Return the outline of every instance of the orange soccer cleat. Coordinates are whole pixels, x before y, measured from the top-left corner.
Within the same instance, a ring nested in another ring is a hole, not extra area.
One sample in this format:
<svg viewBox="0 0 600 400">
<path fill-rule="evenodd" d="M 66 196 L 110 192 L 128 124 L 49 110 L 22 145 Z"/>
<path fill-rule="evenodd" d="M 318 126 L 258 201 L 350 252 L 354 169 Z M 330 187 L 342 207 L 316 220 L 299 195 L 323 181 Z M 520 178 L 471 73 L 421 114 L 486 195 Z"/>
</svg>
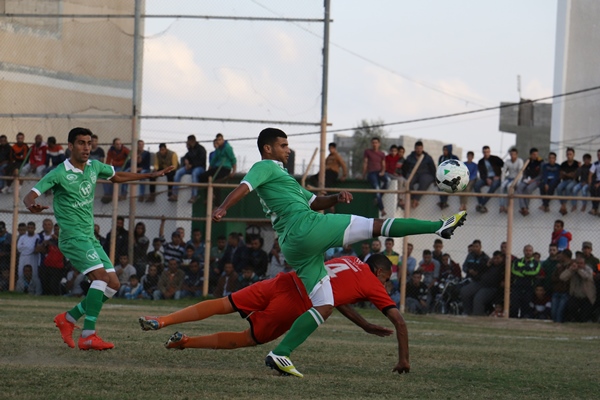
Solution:
<svg viewBox="0 0 600 400">
<path fill-rule="evenodd" d="M 56 316 L 53 321 L 60 331 L 63 341 L 71 348 L 75 348 L 75 343 L 73 339 L 73 332 L 76 327 L 75 325 L 66 319 L 66 312 Z"/>
<path fill-rule="evenodd" d="M 80 350 L 100 350 L 98 351 L 106 350 L 114 348 L 114 344 L 112 343 L 106 342 L 94 333 L 86 338 L 80 337 L 78 342 L 78 346 Z"/>
</svg>

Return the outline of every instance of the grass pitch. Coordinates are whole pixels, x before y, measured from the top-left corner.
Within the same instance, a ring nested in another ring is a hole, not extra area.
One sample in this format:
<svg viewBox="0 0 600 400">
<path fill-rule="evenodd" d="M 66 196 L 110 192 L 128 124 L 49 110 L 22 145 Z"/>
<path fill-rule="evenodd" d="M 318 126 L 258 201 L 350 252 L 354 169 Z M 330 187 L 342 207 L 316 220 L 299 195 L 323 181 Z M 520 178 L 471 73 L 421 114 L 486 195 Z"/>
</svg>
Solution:
<svg viewBox="0 0 600 400">
<path fill-rule="evenodd" d="M 555 324 L 544 322 L 439 316 L 406 316 L 410 340 L 411 373 L 406 375 L 394 375 L 391 371 L 397 360 L 396 337 L 381 338 L 366 334 L 337 312 L 294 353 L 292 359 L 306 378 L 280 377 L 264 366 L 264 358 L 273 345 L 226 351 L 191 349 L 180 351 L 166 350 L 162 345 L 174 331 L 179 330 L 189 335 L 208 334 L 223 330 L 236 331 L 247 329 L 247 323 L 236 314 L 213 317 L 205 321 L 173 326 L 154 332 L 141 332 L 136 319 L 142 315 L 165 314 L 194 303 L 190 301 L 134 301 L 112 300 L 104 306 L 98 324 L 100 336 L 115 343 L 115 349 L 102 352 L 86 352 L 68 348 L 62 341 L 52 321 L 55 315 L 73 306 L 77 300 L 60 298 L 36 298 L 4 293 L 0 298 L 0 399 L 233 399 L 244 398 L 267 399 L 458 399 L 598 399 L 600 386 L 600 324 Z M 376 310 L 364 310 L 363 315 L 372 322 L 391 327 L 386 318 Z"/>
</svg>

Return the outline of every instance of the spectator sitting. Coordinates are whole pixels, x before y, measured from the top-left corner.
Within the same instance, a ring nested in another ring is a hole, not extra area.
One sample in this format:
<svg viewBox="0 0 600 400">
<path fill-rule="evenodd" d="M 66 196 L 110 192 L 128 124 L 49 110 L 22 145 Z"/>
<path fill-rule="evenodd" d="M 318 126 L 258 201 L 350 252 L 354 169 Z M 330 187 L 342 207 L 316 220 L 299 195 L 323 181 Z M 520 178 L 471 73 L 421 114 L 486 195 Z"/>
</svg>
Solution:
<svg viewBox="0 0 600 400">
<path fill-rule="evenodd" d="M 521 194 L 530 194 L 540 185 L 540 172 L 542 160 L 538 155 L 538 148 L 531 148 L 529 154 L 529 162 L 523 173 L 521 181 L 517 184 L 516 193 Z M 524 216 L 529 215 L 529 198 L 519 198 L 520 213 Z"/>
<path fill-rule="evenodd" d="M 258 236 L 253 236 L 250 240 L 249 247 L 245 251 L 244 257 L 242 263 L 243 266 L 236 266 L 236 272 L 241 272 L 241 268 L 248 265 L 252 266 L 254 271 L 258 277 L 262 277 L 266 276 L 268 266 L 269 258 L 266 252 L 262 248 L 264 242 L 262 237 Z"/>
<path fill-rule="evenodd" d="M 143 293 L 143 286 L 140 282 L 139 278 L 136 274 L 132 274 L 129 278 L 128 284 L 122 287 L 123 292 L 122 293 L 122 297 L 129 300 L 142 299 L 144 298 Z"/>
<path fill-rule="evenodd" d="M 402 167 L 402 171 L 407 178 L 411 175 L 412 171 L 416 165 L 419 158 L 423 155 L 423 159 L 414 175 L 412 179 L 408 184 L 411 190 L 426 191 L 435 180 L 436 170 L 437 169 L 433 158 L 427 153 L 424 150 L 422 141 L 417 141 L 414 146 L 414 150 L 406 159 Z M 413 208 L 418 207 L 421 195 L 412 195 L 411 206 Z"/>
<path fill-rule="evenodd" d="M 103 149 L 98 145 L 98 137 L 96 134 L 92 134 L 91 137 L 91 148 L 89 156 L 90 161 L 91 160 L 97 160 L 103 163 L 105 162 L 105 153 Z"/>
<path fill-rule="evenodd" d="M 172 241 L 166 244 L 165 245 L 163 241 L 163 252 L 165 264 L 168 264 L 170 260 L 176 260 L 179 265 L 181 263 L 185 255 L 185 248 L 181 244 L 181 240 L 180 236 L 178 232 L 173 232 L 171 237 Z M 164 237 L 161 237 L 161 240 L 164 240 Z"/>
<path fill-rule="evenodd" d="M 476 278 L 466 285 L 461 288 L 460 293 L 460 297 L 463 303 L 464 314 L 469 315 L 474 315 L 479 316 L 486 315 L 486 310 L 496 298 L 502 282 L 504 278 L 505 260 L 504 254 L 500 251 L 495 251 L 491 259 L 487 265 L 478 271 Z"/>
<path fill-rule="evenodd" d="M 222 274 L 218 281 L 215 289 L 213 293 L 214 297 L 218 298 L 225 297 L 234 292 L 238 290 L 238 274 L 235 272 L 233 264 L 230 262 L 224 263 L 224 265 Z"/>
<path fill-rule="evenodd" d="M 411 279 L 407 283 L 405 304 L 407 312 L 415 314 L 426 314 L 428 309 L 428 289 L 426 284 L 422 282 L 422 276 L 421 271 L 417 270 L 411 275 Z"/>
<path fill-rule="evenodd" d="M 238 233 L 233 232 L 228 235 L 228 241 L 223 255 L 219 261 L 218 265 L 221 275 L 224 270 L 224 263 L 230 263 L 236 267 L 240 268 L 243 264 L 243 259 L 245 255 L 245 247 L 241 241 Z"/>
<path fill-rule="evenodd" d="M 226 141 L 221 133 L 217 133 L 215 140 L 215 150 L 212 154 L 212 156 L 209 161 L 209 169 L 202 173 L 198 178 L 198 182 L 203 183 L 208 183 L 209 177 L 212 177 L 214 181 L 234 175 L 236 171 L 237 160 L 230 144 Z M 196 201 L 197 197 L 193 195 L 188 202 L 193 203 Z"/>
<path fill-rule="evenodd" d="M 9 269 L 10 265 L 12 241 L 12 234 L 8 233 L 6 229 L 5 221 L 0 221 L 0 270 L 5 269 Z"/>
<path fill-rule="evenodd" d="M 551 297 L 547 294 L 543 284 L 539 282 L 535 287 L 534 292 L 534 296 L 530 304 L 531 312 L 531 317 L 535 319 L 539 319 L 544 320 L 551 318 Z"/>
<path fill-rule="evenodd" d="M 126 161 L 129 159 L 130 151 L 127 147 L 123 146 L 121 139 L 115 138 L 112 145 L 107 153 L 106 160 L 106 164 L 110 165 L 114 167 L 115 172 L 123 171 Z M 112 202 L 113 187 L 114 183 L 111 182 L 103 184 L 104 190 L 104 195 L 101 199 L 102 203 L 106 204 Z M 122 195 L 118 197 L 120 201 L 126 198 Z"/>
<path fill-rule="evenodd" d="M 453 146 L 450 144 L 443 146 L 443 151 L 442 155 L 438 159 L 438 166 L 443 162 L 449 160 L 458 160 L 458 157 L 453 154 L 452 153 Z M 439 200 L 441 201 L 436 204 L 441 208 L 439 209 L 444 209 L 448 207 L 448 195 L 440 195 Z"/>
<path fill-rule="evenodd" d="M 21 173 L 22 176 L 32 173 L 38 177 L 42 176 L 46 167 L 47 160 L 47 144 L 43 140 L 43 136 L 39 134 L 35 136 L 35 142 L 32 146 L 29 152 L 29 162 L 22 166 Z"/>
<path fill-rule="evenodd" d="M 20 293 L 27 293 L 31 295 L 40 295 L 42 291 L 36 286 L 40 283 L 33 279 L 33 270 L 31 265 L 25 265 L 23 269 L 23 274 L 17 281 L 15 290 Z"/>
<path fill-rule="evenodd" d="M 106 238 L 100 235 L 100 227 L 98 224 L 94 224 L 94 235 L 95 237 L 103 248 L 106 246 Z"/>
<path fill-rule="evenodd" d="M 399 281 L 397 280 L 390 280 L 385 283 L 385 287 L 387 292 L 391 299 L 395 302 L 396 306 L 396 307 L 400 307 L 400 297 L 401 295 L 399 289 Z"/>
<path fill-rule="evenodd" d="M 227 245 L 227 241 L 225 237 L 221 235 L 217 239 L 217 245 L 211 248 L 210 253 L 210 262 L 209 285 L 209 290 L 211 294 L 222 272 L 219 266 L 220 261 L 224 256 Z"/>
<path fill-rule="evenodd" d="M 473 162 L 474 156 L 474 152 L 468 150 L 467 155 L 467 161 L 464 162 L 467 167 L 469 171 L 469 182 L 465 188 L 464 192 L 471 192 L 477 180 L 478 168 L 477 163 Z M 467 209 L 467 205 L 468 197 L 466 196 L 460 196 L 460 210 L 463 211 Z"/>
<path fill-rule="evenodd" d="M 280 248 L 278 238 L 275 238 L 273 244 L 272 248 L 269 255 L 269 265 L 267 274 L 267 278 L 271 278 L 275 277 L 278 273 L 283 272 L 285 267 L 285 258 Z"/>
<path fill-rule="evenodd" d="M 590 196 L 596 200 L 592 200 L 592 208 L 589 213 L 591 215 L 598 215 L 598 208 L 600 201 L 598 201 L 598 197 L 600 197 L 600 148 L 597 152 L 597 161 L 592 164 L 589 171 L 588 182 Z"/>
<path fill-rule="evenodd" d="M 557 262 L 556 267 L 551 277 L 552 285 L 551 314 L 552 320 L 555 322 L 560 323 L 564 322 L 564 315 L 566 306 L 569 299 L 569 282 L 565 281 L 560 278 L 561 274 L 570 267 L 572 260 L 572 252 L 569 250 L 565 250 L 557 254 Z"/>
<path fill-rule="evenodd" d="M 49 136 L 48 139 L 45 168 L 43 173 L 44 175 L 54 169 L 65 160 L 65 153 L 63 147 L 59 144 L 56 143 L 56 138 L 53 136 Z"/>
<path fill-rule="evenodd" d="M 7 291 L 9 290 L 10 274 L 10 270 L 8 269 L 1 269 L 0 272 L 0 292 Z"/>
<path fill-rule="evenodd" d="M 429 292 L 428 299 L 428 304 L 433 307 L 434 293 L 434 287 L 438 281 L 440 274 L 440 263 L 436 260 L 432 258 L 432 254 L 430 250 L 427 249 L 423 251 L 423 258 L 418 267 L 417 271 L 421 272 L 423 276 L 423 283 L 426 285 Z"/>
<path fill-rule="evenodd" d="M 128 248 L 129 236 L 128 232 L 124 227 L 124 216 L 117 216 L 116 229 L 116 234 L 112 230 L 108 232 L 104 249 L 107 254 L 110 254 L 110 247 L 111 239 L 112 235 L 116 235 L 115 242 L 116 245 L 115 250 L 115 257 L 119 258 L 118 257 L 122 254 L 128 254 Z"/>
<path fill-rule="evenodd" d="M 163 267 L 166 263 L 164 259 L 164 254 L 162 250 L 162 242 L 160 238 L 153 238 L 152 245 L 153 249 L 147 254 L 146 258 L 149 263 L 153 262 L 150 260 L 155 260 L 160 263 L 160 267 L 158 273 L 161 274 Z"/>
<path fill-rule="evenodd" d="M 371 248 L 369 243 L 367 242 L 363 242 L 361 245 L 361 254 L 357 257 L 363 262 L 365 262 L 371 254 Z"/>
<path fill-rule="evenodd" d="M 504 255 L 506 257 L 508 256 L 507 251 L 507 243 L 508 242 L 504 241 L 502 242 L 501 243 L 500 250 Z M 511 263 L 518 259 L 518 257 L 513 254 L 510 254 L 510 257 Z"/>
<path fill-rule="evenodd" d="M 569 282 L 569 294 L 570 296 L 565 309 L 565 320 L 569 322 L 588 322 L 591 318 L 593 309 L 596 299 L 596 288 L 594 283 L 593 272 L 591 268 L 585 264 L 585 260 L 582 255 L 578 255 L 568 268 L 561 273 L 560 279 Z"/>
<path fill-rule="evenodd" d="M 149 152 L 144 149 L 145 143 L 143 140 L 137 140 L 137 158 L 136 167 L 137 173 L 147 173 L 151 172 L 151 157 Z M 145 202 L 145 193 L 146 185 L 140 184 L 138 187 L 138 202 Z M 126 197 L 128 189 L 128 184 L 121 184 L 121 197 Z M 128 159 L 123 167 L 125 172 L 131 172 L 131 161 L 132 160 Z"/>
<path fill-rule="evenodd" d="M 24 162 L 26 158 L 29 151 L 29 146 L 24 142 L 25 138 L 24 134 L 20 131 L 16 136 L 16 143 L 11 146 L 11 161 L 7 164 L 4 175 L 13 176 L 19 176 L 19 170 Z M 12 193 L 12 187 L 11 187 L 13 180 L 7 180 L 6 185 L 2 189 L 2 193 Z"/>
<path fill-rule="evenodd" d="M 591 166 L 591 162 L 592 158 L 590 154 L 588 153 L 583 155 L 583 163 L 579 167 L 576 172 L 575 179 L 576 184 L 573 187 L 571 191 L 572 192 L 567 194 L 573 196 L 578 196 L 587 197 L 589 194 L 589 187 L 588 183 L 589 173 Z M 572 200 L 571 203 L 572 205 L 571 212 L 577 211 L 577 200 Z M 587 205 L 587 200 L 582 200 L 581 212 L 585 212 Z"/>
<path fill-rule="evenodd" d="M 446 279 L 450 276 L 457 278 L 461 278 L 462 276 L 460 265 L 451 259 L 450 255 L 448 253 L 444 253 L 441 260 L 440 265 L 440 279 Z"/>
<path fill-rule="evenodd" d="M 490 258 L 486 253 L 482 251 L 481 241 L 477 239 L 472 242 L 469 253 L 464 263 L 462 269 L 466 276 L 466 277 L 476 281 L 479 280 L 479 275 L 484 269 L 488 265 Z"/>
<path fill-rule="evenodd" d="M 337 258 L 347 256 L 351 256 L 355 257 L 357 256 L 353 249 L 351 244 L 345 244 L 342 248 L 342 250 L 334 254 L 332 258 Z"/>
<path fill-rule="evenodd" d="M 529 305 L 532 300 L 534 283 L 536 278 L 540 272 L 541 268 L 540 263 L 535 261 L 533 257 L 533 246 L 527 245 L 523 248 L 524 257 L 512 263 L 511 272 L 512 283 L 511 286 L 509 315 L 512 318 L 531 318 L 531 312 Z"/>
<path fill-rule="evenodd" d="M 7 170 L 9 165 L 12 164 L 12 147 L 8 143 L 6 135 L 2 134 L 0 137 L 0 176 L 11 175 Z M 4 188 L 6 181 L 4 180 L 0 180 L 0 190 Z"/>
<path fill-rule="evenodd" d="M 503 160 L 497 156 L 491 155 L 491 151 L 489 146 L 482 147 L 483 157 L 479 160 L 478 165 L 479 178 L 474 185 L 474 191 L 480 194 L 483 187 L 488 186 L 488 193 L 494 193 L 499 188 L 501 184 L 502 168 L 504 164 Z M 478 205 L 475 210 L 482 213 L 488 212 L 486 205 L 490 198 L 481 196 L 477 198 L 478 202 Z"/>
<path fill-rule="evenodd" d="M 242 271 L 238 278 L 238 290 L 242 289 L 253 284 L 259 281 L 259 277 L 255 274 L 253 266 L 248 265 L 241 269 Z"/>
<path fill-rule="evenodd" d="M 141 282 L 143 288 L 142 293 L 142 297 L 145 299 L 153 300 L 153 294 L 158 288 L 158 284 L 160 277 L 158 270 L 159 265 L 162 269 L 162 262 L 157 262 L 155 263 L 151 263 L 148 268 L 148 272 L 142 277 Z"/>
<path fill-rule="evenodd" d="M 175 173 L 179 166 L 178 158 L 176 153 L 168 149 L 167 148 L 165 143 L 159 143 L 159 151 L 155 154 L 154 167 L 156 171 L 162 170 L 171 166 L 175 166 L 175 170 L 169 172 L 166 176 L 168 182 L 174 182 Z M 156 185 L 150 185 L 150 194 L 146 202 L 154 202 L 156 197 Z M 167 186 L 167 192 L 169 198 L 172 194 L 172 186 Z M 151 178 L 150 181 L 155 182 L 157 178 Z"/>
<path fill-rule="evenodd" d="M 507 194 L 509 186 L 513 183 L 523 166 L 525 161 L 518 157 L 518 150 L 514 147 L 509 150 L 510 157 L 504 164 L 502 171 L 502 182 L 500 190 L 502 193 Z M 500 197 L 500 213 L 507 213 L 507 197 Z"/>
<path fill-rule="evenodd" d="M 186 144 L 188 151 L 183 158 L 183 165 L 176 173 L 174 179 L 175 182 L 181 182 L 182 177 L 187 174 L 192 174 L 192 183 L 198 183 L 200 175 L 206 170 L 206 149 L 196 141 L 196 137 L 193 135 L 188 136 Z M 172 190 L 173 194 L 167 199 L 170 201 L 178 201 L 178 186 L 173 186 Z M 198 191 L 198 187 L 193 186 L 192 189 L 192 196 L 190 199 L 195 201 Z"/>
<path fill-rule="evenodd" d="M 65 278 L 62 279 L 61 284 L 61 291 L 64 296 L 71 297 L 80 297 L 85 294 L 82 285 L 85 281 L 87 279 L 85 275 L 81 273 L 75 268 L 71 268 L 67 274 Z"/>
<path fill-rule="evenodd" d="M 560 181 L 560 166 L 556 162 L 556 153 L 550 151 L 548 158 L 548 162 L 543 164 L 541 168 L 540 193 L 542 195 L 554 195 L 555 190 Z M 542 204 L 539 209 L 545 212 L 549 212 L 549 207 L 550 199 L 542 199 Z"/>
<path fill-rule="evenodd" d="M 160 277 L 157 290 L 154 291 L 153 296 L 154 300 L 167 299 L 173 299 L 179 290 L 181 290 L 185 274 L 179 267 L 179 261 L 173 258 L 168 261 L 167 268 Z"/>
<path fill-rule="evenodd" d="M 569 249 L 569 244 L 572 239 L 572 234 L 564 229 L 564 222 L 561 220 L 555 220 L 553 231 L 551 237 L 551 244 L 556 244 L 558 251 L 563 251 L 561 250 Z"/>
<path fill-rule="evenodd" d="M 183 272 L 187 271 L 192 262 L 194 261 L 198 262 L 200 260 L 195 257 L 194 256 L 194 247 L 191 245 L 187 245 L 185 248 L 185 254 L 183 258 L 182 259 L 180 267 L 185 271 Z"/>
<path fill-rule="evenodd" d="M 205 244 L 202 238 L 202 231 L 195 227 L 192 231 L 192 237 L 186 244 L 186 246 L 192 245 L 194 249 L 194 257 L 202 262 L 204 261 L 205 251 Z"/>
<path fill-rule="evenodd" d="M 574 160 L 575 150 L 568 146 L 566 153 L 567 160 L 560 164 L 559 173 L 560 182 L 556 188 L 557 195 L 562 196 L 566 196 L 570 195 L 576 183 L 577 172 L 579 168 L 579 161 Z M 560 212 L 563 215 L 568 214 L 566 204 L 568 200 L 560 200 L 561 205 Z"/>
<path fill-rule="evenodd" d="M 181 290 L 176 294 L 176 299 L 181 299 L 187 297 L 201 297 L 203 293 L 204 272 L 200 268 L 199 262 L 195 259 L 193 259 L 190 264 L 185 274 Z"/>
<path fill-rule="evenodd" d="M 120 295 L 124 294 L 122 291 L 124 286 L 128 285 L 130 276 L 136 274 L 136 270 L 134 266 L 129 263 L 129 258 L 127 254 L 121 254 L 119 257 L 119 264 L 114 265 L 116 274 L 118 276 L 119 282 L 121 286 L 121 291 Z"/>
</svg>

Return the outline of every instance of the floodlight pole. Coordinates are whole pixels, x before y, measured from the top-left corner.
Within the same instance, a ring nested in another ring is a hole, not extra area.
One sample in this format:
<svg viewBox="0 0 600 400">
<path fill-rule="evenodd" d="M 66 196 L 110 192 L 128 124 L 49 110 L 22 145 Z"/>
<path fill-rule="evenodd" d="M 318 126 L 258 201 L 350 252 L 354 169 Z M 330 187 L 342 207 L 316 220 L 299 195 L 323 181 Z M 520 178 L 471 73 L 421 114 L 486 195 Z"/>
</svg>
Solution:
<svg viewBox="0 0 600 400">
<path fill-rule="evenodd" d="M 321 134 L 320 139 L 320 166 L 318 178 L 319 187 L 321 188 L 325 187 L 325 165 L 327 141 L 327 117 L 328 87 L 328 71 L 329 41 L 330 11 L 330 0 L 324 0 L 324 31 L 323 54 L 322 88 L 321 120 L 320 129 Z"/>
</svg>

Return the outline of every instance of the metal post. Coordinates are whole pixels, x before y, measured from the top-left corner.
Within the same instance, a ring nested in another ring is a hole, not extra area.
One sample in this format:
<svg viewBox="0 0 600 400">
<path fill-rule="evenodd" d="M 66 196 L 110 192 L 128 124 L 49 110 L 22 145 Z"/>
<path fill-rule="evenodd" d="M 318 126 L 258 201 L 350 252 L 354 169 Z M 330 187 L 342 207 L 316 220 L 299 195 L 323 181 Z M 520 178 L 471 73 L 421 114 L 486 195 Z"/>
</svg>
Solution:
<svg viewBox="0 0 600 400">
<path fill-rule="evenodd" d="M 19 205 L 19 198 L 20 186 L 19 179 L 14 178 L 13 181 L 13 187 L 14 191 L 13 200 L 13 218 L 12 222 L 13 226 L 12 231 L 10 256 L 9 289 L 11 292 L 15 290 L 16 265 L 17 253 L 18 227 Z"/>
<path fill-rule="evenodd" d="M 212 177 L 208 177 L 208 182 L 207 194 L 206 215 L 205 245 L 204 264 L 204 272 L 203 291 L 203 295 L 205 298 L 208 294 L 210 274 L 210 253 L 211 247 L 212 225 L 213 192 Z"/>
<path fill-rule="evenodd" d="M 140 43 L 141 4 L 140 0 L 135 0 L 134 34 L 133 37 L 133 63 L 132 86 L 132 120 L 130 168 L 131 172 L 137 172 L 137 159 L 138 155 L 137 142 L 139 138 L 139 104 L 141 100 L 141 95 L 140 84 L 142 63 L 140 62 L 142 45 L 141 47 Z M 135 219 L 137 199 L 137 194 L 138 184 L 129 185 L 129 233 L 128 252 L 130 263 L 134 262 L 135 224 Z"/>
<path fill-rule="evenodd" d="M 327 113 L 328 91 L 328 69 L 329 43 L 330 9 L 330 0 L 324 0 L 324 22 L 323 57 L 322 82 L 322 95 L 321 116 L 320 133 L 321 131 L 320 144 L 320 153 L 319 186 L 321 188 L 325 187 L 325 166 L 327 142 Z"/>
<path fill-rule="evenodd" d="M 116 249 L 116 234 L 117 234 L 116 230 L 118 209 L 118 198 L 120 187 L 120 185 L 116 183 L 113 183 L 112 211 L 111 228 L 111 236 L 109 252 L 109 257 L 112 263 L 116 264 L 117 260 L 115 259 Z"/>
</svg>

